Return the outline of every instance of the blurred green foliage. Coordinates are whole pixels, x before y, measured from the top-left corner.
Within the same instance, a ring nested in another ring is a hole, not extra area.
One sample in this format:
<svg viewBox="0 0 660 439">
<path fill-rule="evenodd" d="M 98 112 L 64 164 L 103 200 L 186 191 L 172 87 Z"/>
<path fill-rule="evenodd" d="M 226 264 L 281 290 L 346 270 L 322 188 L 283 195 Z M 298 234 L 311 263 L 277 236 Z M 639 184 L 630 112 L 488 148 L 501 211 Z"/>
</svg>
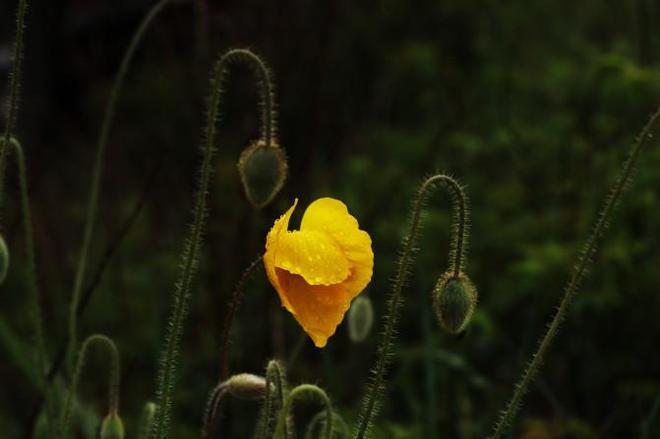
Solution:
<svg viewBox="0 0 660 439">
<path fill-rule="evenodd" d="M 257 136 L 256 92 L 247 69 L 234 70 L 223 102 L 209 226 L 185 332 L 175 409 L 177 438 L 198 437 L 205 399 L 219 374 L 218 339 L 229 296 L 244 267 L 262 250 L 269 225 L 299 196 L 303 205 L 321 195 L 342 199 L 372 237 L 377 265 L 368 291 L 377 317 L 382 314 L 413 194 L 424 175 L 447 171 L 466 184 L 472 207 L 472 232 L 467 271 L 479 290 L 480 302 L 467 335 L 460 339 L 442 333 L 430 312 L 430 294 L 437 278 L 446 269 L 450 218 L 449 199 L 438 193 L 430 201 L 416 265 L 408 287 L 386 402 L 378 419 L 374 438 L 484 437 L 502 408 L 560 298 L 571 267 L 631 141 L 660 101 L 660 36 L 652 25 L 660 20 L 660 5 L 649 0 L 486 2 L 308 2 L 198 1 L 170 5 L 149 33 L 123 92 L 109 146 L 100 217 L 90 265 L 98 264 L 142 192 L 148 172 L 157 169 L 139 218 L 109 263 L 81 322 L 81 334 L 106 333 L 118 343 L 123 362 L 121 411 L 130 438 L 145 402 L 153 397 L 156 365 L 185 233 L 190 216 L 209 67 L 217 51 L 247 45 L 268 59 L 275 75 L 281 142 L 289 157 L 290 177 L 274 205 L 257 212 L 244 200 L 236 168 L 237 154 Z M 637 178 L 616 214 L 593 267 L 517 420 L 515 437 L 637 437 L 653 414 L 660 388 L 660 297 L 657 293 L 660 166 L 660 146 L 657 141 L 644 151 Z M 42 299 L 51 357 L 64 338 L 67 309 L 80 242 L 94 144 L 112 77 L 128 39 L 150 2 L 56 0 L 32 4 L 27 35 L 23 105 L 18 130 L 28 158 Z M 289 359 L 298 344 L 303 343 L 288 370 L 291 383 L 314 382 L 325 388 L 346 420 L 353 423 L 375 353 L 377 331 L 362 345 L 352 345 L 343 324 L 324 350 L 315 349 L 280 303 L 262 272 L 251 281 L 233 329 L 231 371 L 261 374 L 270 357 Z M 5 437 L 23 437 L 36 394 L 29 368 L 29 333 L 15 173 L 11 170 L 3 231 L 12 255 L 12 269 L 0 295 L 0 429 Z M 221 427 L 224 437 L 249 437 L 259 409 L 254 403 L 231 401 Z M 92 357 L 89 376 L 81 386 L 82 399 L 103 418 L 106 363 Z M 1 42 L 11 42 L 13 1 L 0 4 Z M 660 419 L 646 429 L 649 438 L 660 438 Z M 298 419 L 310 419 L 317 407 L 296 410 Z"/>
</svg>

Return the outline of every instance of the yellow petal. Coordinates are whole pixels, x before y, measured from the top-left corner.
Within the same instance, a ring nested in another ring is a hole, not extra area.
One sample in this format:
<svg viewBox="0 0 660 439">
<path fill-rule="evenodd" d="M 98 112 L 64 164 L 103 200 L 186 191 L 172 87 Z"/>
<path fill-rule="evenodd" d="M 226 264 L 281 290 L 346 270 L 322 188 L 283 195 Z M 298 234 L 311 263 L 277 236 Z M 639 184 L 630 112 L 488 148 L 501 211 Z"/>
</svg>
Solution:
<svg viewBox="0 0 660 439">
<path fill-rule="evenodd" d="M 320 348 L 325 346 L 328 338 L 332 336 L 343 319 L 344 315 L 350 306 L 351 297 L 354 293 L 349 282 L 345 282 L 335 285 L 326 286 L 322 285 L 309 285 L 301 276 L 293 274 L 281 269 L 276 269 L 280 295 L 284 294 L 288 301 L 284 303 L 286 307 L 311 338 L 315 345 Z"/>
<path fill-rule="evenodd" d="M 364 289 L 371 279 L 373 268 L 373 259 L 372 242 L 368 233 L 359 229 L 358 221 L 349 213 L 345 204 L 338 200 L 330 198 L 320 198 L 309 205 L 303 216 L 301 224 L 301 231 L 313 231 L 324 232 L 338 244 L 350 264 L 353 275 L 352 283 L 356 284 L 353 289 L 357 290 L 356 295 Z"/>
<path fill-rule="evenodd" d="M 333 335 L 348 309 L 353 298 L 363 290 L 371 279 L 373 267 L 373 255 L 370 236 L 360 229 L 356 219 L 349 214 L 345 205 L 340 201 L 328 198 L 322 198 L 312 203 L 304 214 L 300 231 L 288 232 L 288 223 L 297 202 L 276 222 L 267 237 L 264 261 L 269 279 L 279 294 L 283 305 L 296 319 L 310 336 L 317 347 L 325 346 L 329 337 Z"/>
</svg>

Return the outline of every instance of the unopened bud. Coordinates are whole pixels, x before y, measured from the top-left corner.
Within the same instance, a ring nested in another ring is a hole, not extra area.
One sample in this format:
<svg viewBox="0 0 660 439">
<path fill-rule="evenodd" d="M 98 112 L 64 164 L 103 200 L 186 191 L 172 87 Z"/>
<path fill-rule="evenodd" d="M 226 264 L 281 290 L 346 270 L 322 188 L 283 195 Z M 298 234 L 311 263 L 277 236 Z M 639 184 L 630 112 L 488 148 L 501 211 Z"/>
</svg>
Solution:
<svg viewBox="0 0 660 439">
<path fill-rule="evenodd" d="M 100 434 L 100 439 L 124 439 L 124 427 L 120 417 L 116 412 L 111 412 L 113 413 L 108 414 L 103 421 Z"/>
<path fill-rule="evenodd" d="M 9 252 L 3 237 L 0 234 L 0 285 L 3 283 L 7 275 L 9 267 Z"/>
<path fill-rule="evenodd" d="M 455 277 L 454 272 L 446 272 L 438 281 L 433 292 L 433 304 L 436 315 L 441 326 L 452 334 L 457 334 L 463 331 L 469 323 L 473 314 L 477 301 L 477 292 L 475 287 L 464 272 Z"/>
<path fill-rule="evenodd" d="M 260 376 L 244 373 L 230 377 L 226 382 L 226 387 L 229 394 L 236 398 L 249 400 L 262 398 L 266 392 L 266 379 Z"/>
<path fill-rule="evenodd" d="M 288 165 L 284 151 L 275 143 L 267 146 L 265 140 L 258 140 L 243 151 L 238 162 L 239 173 L 246 196 L 252 205 L 257 208 L 261 208 L 270 203 L 281 189 L 286 179 L 288 171 Z"/>
<path fill-rule="evenodd" d="M 370 333 L 374 320 L 374 313 L 371 301 L 367 296 L 361 295 L 354 300 L 349 311 L 348 318 L 348 326 L 349 338 L 355 343 L 360 343 L 366 339 Z"/>
</svg>

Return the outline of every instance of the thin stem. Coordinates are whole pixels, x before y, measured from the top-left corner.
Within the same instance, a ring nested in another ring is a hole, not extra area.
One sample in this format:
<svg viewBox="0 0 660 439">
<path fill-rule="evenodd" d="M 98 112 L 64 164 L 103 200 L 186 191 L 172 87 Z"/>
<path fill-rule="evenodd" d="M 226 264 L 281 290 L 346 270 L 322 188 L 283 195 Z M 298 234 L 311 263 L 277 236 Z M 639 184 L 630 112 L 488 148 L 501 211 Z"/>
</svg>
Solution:
<svg viewBox="0 0 660 439">
<path fill-rule="evenodd" d="M 557 333 L 561 322 L 567 313 L 569 306 L 585 275 L 589 264 L 592 260 L 611 219 L 613 211 L 617 205 L 623 193 L 632 180 L 635 166 L 644 145 L 651 140 L 656 125 L 660 117 L 660 108 L 658 108 L 644 127 L 632 146 L 628 157 L 603 205 L 592 233 L 588 238 L 585 246 L 576 263 L 570 280 L 565 290 L 564 295 L 548 328 L 529 364 L 515 388 L 513 396 L 495 426 L 492 438 L 500 438 L 510 425 L 514 418 L 524 395 L 537 373 L 543 361 L 545 354 Z"/>
<path fill-rule="evenodd" d="M 54 402 L 48 385 L 48 381 L 46 376 L 48 364 L 40 302 L 40 293 L 37 279 L 36 262 L 31 211 L 28 188 L 26 164 L 24 152 L 20 144 L 16 138 L 12 137 L 10 141 L 10 145 L 14 152 L 18 170 L 20 193 L 26 260 L 26 270 L 28 281 L 29 300 L 31 311 L 31 320 L 35 346 L 35 354 L 40 389 L 43 393 L 47 404 L 47 417 L 49 429 L 52 435 L 55 414 Z"/>
<path fill-rule="evenodd" d="M 60 425 L 60 438 L 65 439 L 68 435 L 72 403 L 75 396 L 85 363 L 86 356 L 89 349 L 92 344 L 99 344 L 105 346 L 110 357 L 109 389 L 108 392 L 108 413 L 118 413 L 120 377 L 119 375 L 120 365 L 119 353 L 115 344 L 111 339 L 104 335 L 98 334 L 90 336 L 83 342 L 79 353 L 75 370 L 71 380 L 69 392 L 66 399 Z"/>
<path fill-rule="evenodd" d="M 321 401 L 325 409 L 326 419 L 324 431 L 324 439 L 332 439 L 333 423 L 333 413 L 331 403 L 325 391 L 317 386 L 310 384 L 303 384 L 292 389 L 285 401 L 284 406 L 280 412 L 274 436 L 272 437 L 275 439 L 281 439 L 285 437 L 284 432 L 286 421 L 294 401 L 303 395 L 308 394 L 315 396 Z"/>
<path fill-rule="evenodd" d="M 224 324 L 220 337 L 220 357 L 221 361 L 220 368 L 220 381 L 226 380 L 229 376 L 229 340 L 236 312 L 240 306 L 243 299 L 247 282 L 250 278 L 261 266 L 263 255 L 259 255 L 244 271 L 234 290 L 226 312 Z"/>
<path fill-rule="evenodd" d="M 261 419 L 257 426 L 257 432 L 254 439 L 269 439 L 271 431 L 271 422 L 274 416 L 274 412 L 272 390 L 275 390 L 275 398 L 281 410 L 284 406 L 286 391 L 287 393 L 285 374 L 283 366 L 276 360 L 271 360 L 268 365 L 266 371 L 266 390 L 263 409 Z M 284 439 L 290 439 L 288 422 L 287 421 L 283 427 Z"/>
<path fill-rule="evenodd" d="M 152 425 L 156 409 L 156 405 L 150 401 L 145 404 L 143 409 L 141 417 L 139 422 L 138 435 L 138 439 L 147 439 Z"/>
<path fill-rule="evenodd" d="M 77 323 L 79 302 L 86 272 L 88 256 L 97 215 L 99 194 L 101 187 L 101 177 L 107 143 L 111 126 L 114 119 L 116 103 L 121 92 L 128 68 L 143 37 L 151 23 L 161 10 L 168 4 L 170 0 L 159 0 L 151 9 L 140 24 L 132 38 L 121 62 L 120 67 L 115 77 L 113 85 L 106 107 L 96 148 L 96 155 L 93 170 L 82 245 L 76 272 L 71 302 L 69 310 L 67 360 L 67 365 L 70 373 L 75 359 L 75 351 L 77 344 Z"/>
<path fill-rule="evenodd" d="M 306 429 L 304 439 L 314 439 L 314 433 L 316 429 L 318 424 L 323 421 L 327 419 L 327 414 L 324 410 L 315 415 L 309 423 Z M 350 436 L 350 430 L 348 426 L 342 417 L 337 413 L 333 411 L 333 423 L 339 426 L 339 430 L 340 436 L 346 438 Z"/>
<path fill-rule="evenodd" d="M 233 292 L 225 317 L 223 328 L 220 337 L 220 377 L 217 385 L 212 391 L 209 400 L 202 430 L 204 438 L 212 438 L 214 433 L 221 401 L 214 399 L 214 395 L 217 395 L 218 389 L 229 377 L 229 339 L 235 315 L 242 301 L 244 294 L 247 282 L 252 275 L 260 266 L 263 255 L 259 255 L 257 259 L 253 261 L 243 273 Z"/>
<path fill-rule="evenodd" d="M 384 374 L 390 360 L 393 339 L 402 301 L 401 293 L 409 273 L 412 262 L 412 254 L 419 231 L 422 208 L 429 190 L 435 188 L 437 182 L 442 182 L 451 193 L 454 212 L 453 234 L 450 255 L 450 259 L 454 272 L 462 270 L 463 262 L 467 244 L 468 220 L 467 198 L 459 184 L 452 178 L 442 173 L 429 178 L 421 185 L 413 206 L 409 232 L 403 241 L 403 249 L 399 260 L 397 273 L 395 278 L 393 290 L 388 300 L 387 313 L 384 318 L 384 331 L 378 349 L 378 356 L 371 380 L 359 418 L 359 422 L 354 435 L 354 439 L 364 439 L 369 431 L 377 404 L 381 398 L 384 390 Z"/>
<path fill-rule="evenodd" d="M 169 322 L 164 351 L 161 359 L 157 387 L 157 411 L 152 436 L 156 439 L 168 438 L 171 416 L 176 365 L 190 293 L 191 286 L 196 270 L 207 213 L 208 190 L 211 176 L 212 160 L 216 152 L 215 140 L 216 132 L 216 124 L 219 118 L 219 106 L 223 90 L 222 85 L 227 68 L 233 61 L 241 61 L 258 66 L 258 71 L 262 72 L 263 63 L 258 56 L 247 50 L 235 49 L 224 54 L 215 63 L 210 87 L 211 91 L 206 124 L 203 134 L 203 158 L 199 183 L 193 215 L 193 221 L 183 255 L 182 269 L 174 294 L 174 307 Z M 266 135 L 272 135 L 271 128 L 266 128 Z"/>
<path fill-rule="evenodd" d="M 14 44 L 13 59 L 13 67 L 10 76 L 10 88 L 9 97 L 7 105 L 7 119 L 3 137 L 4 141 L 0 146 L 0 208 L 2 207 L 4 196 L 4 179 L 6 155 L 6 147 L 10 142 L 16 122 L 18 110 L 22 69 L 24 39 L 25 19 L 28 8 L 28 4 L 27 0 L 19 0 L 16 16 L 16 36 Z"/>
<path fill-rule="evenodd" d="M 216 386 L 212 391 L 207 401 L 204 417 L 202 432 L 202 437 L 206 439 L 213 437 L 214 431 L 214 427 L 217 416 L 219 406 L 224 396 L 228 390 L 226 381 L 223 381 Z"/>
</svg>

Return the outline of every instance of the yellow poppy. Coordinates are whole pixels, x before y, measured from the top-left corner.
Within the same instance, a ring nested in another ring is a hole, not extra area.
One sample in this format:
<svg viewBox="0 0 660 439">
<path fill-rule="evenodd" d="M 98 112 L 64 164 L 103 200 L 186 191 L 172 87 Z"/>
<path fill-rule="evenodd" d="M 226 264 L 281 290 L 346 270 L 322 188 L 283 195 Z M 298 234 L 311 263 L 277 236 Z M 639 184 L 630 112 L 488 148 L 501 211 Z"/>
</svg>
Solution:
<svg viewBox="0 0 660 439">
<path fill-rule="evenodd" d="M 359 229 L 358 221 L 349 213 L 345 204 L 338 200 L 330 198 L 322 198 L 311 203 L 303 215 L 300 230 L 289 231 L 288 227 L 291 216 L 297 204 L 297 198 L 291 208 L 275 222 L 267 236 L 264 263 L 269 280 L 279 294 L 283 306 L 292 314 L 318 347 L 324 347 L 342 320 L 352 301 L 369 283 L 372 276 L 374 255 L 371 246 L 371 239 L 368 233 Z"/>
</svg>

